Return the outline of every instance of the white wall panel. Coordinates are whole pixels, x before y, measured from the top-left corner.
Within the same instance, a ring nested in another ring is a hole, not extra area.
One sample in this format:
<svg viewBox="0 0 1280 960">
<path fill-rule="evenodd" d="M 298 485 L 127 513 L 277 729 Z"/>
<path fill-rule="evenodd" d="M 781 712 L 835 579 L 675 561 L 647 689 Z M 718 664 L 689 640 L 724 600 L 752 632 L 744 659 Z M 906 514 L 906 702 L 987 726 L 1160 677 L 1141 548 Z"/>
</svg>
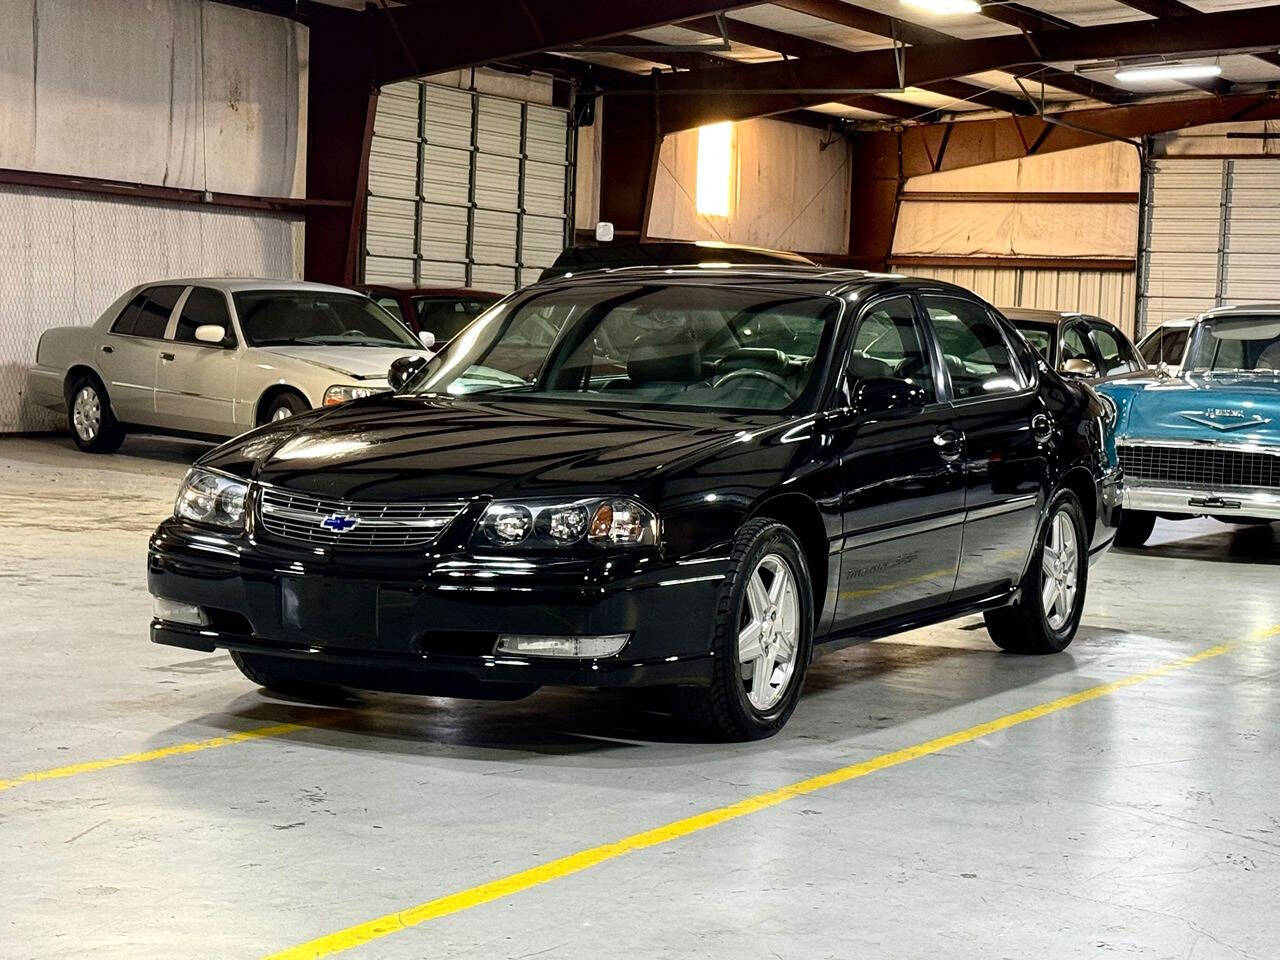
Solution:
<svg viewBox="0 0 1280 960">
<path fill-rule="evenodd" d="M 302 223 L 288 217 L 218 209 L 91 197 L 31 188 L 0 186 L 0 261 L 6 265 L 0 277 L 0 432 L 56 427 L 59 421 L 21 401 L 26 369 L 34 361 L 38 336 L 49 327 L 90 324 L 123 291 L 140 282 L 191 276 L 261 276 L 291 279 L 302 275 Z"/>
</svg>

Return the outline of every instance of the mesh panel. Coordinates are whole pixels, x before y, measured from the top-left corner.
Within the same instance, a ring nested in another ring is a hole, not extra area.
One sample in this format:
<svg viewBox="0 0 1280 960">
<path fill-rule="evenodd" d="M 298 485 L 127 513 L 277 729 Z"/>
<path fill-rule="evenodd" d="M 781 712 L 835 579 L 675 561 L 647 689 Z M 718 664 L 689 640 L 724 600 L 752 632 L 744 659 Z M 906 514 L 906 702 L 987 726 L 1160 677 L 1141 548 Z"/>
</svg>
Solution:
<svg viewBox="0 0 1280 960">
<path fill-rule="evenodd" d="M 1204 449 L 1139 445 L 1131 446 L 1119 445 L 1117 451 L 1126 477 L 1211 489 L 1227 487 L 1280 488 L 1280 455 L 1213 448 Z"/>
</svg>

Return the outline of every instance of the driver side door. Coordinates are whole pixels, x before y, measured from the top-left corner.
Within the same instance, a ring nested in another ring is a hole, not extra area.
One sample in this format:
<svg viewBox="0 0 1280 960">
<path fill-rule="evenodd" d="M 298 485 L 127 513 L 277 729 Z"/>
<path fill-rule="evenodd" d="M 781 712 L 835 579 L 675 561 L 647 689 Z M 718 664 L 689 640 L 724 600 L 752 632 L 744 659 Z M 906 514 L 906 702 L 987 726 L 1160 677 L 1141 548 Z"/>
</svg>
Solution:
<svg viewBox="0 0 1280 960">
<path fill-rule="evenodd" d="M 839 587 L 833 630 L 854 631 L 868 624 L 908 616 L 922 609 L 947 603 L 952 592 L 958 568 L 965 508 L 960 440 L 953 426 L 950 406 L 939 398 L 937 366 L 930 337 L 912 296 L 903 294 L 870 302 L 859 316 L 844 364 L 830 439 L 841 468 L 843 541 L 841 545 Z M 924 391 L 922 407 L 876 413 L 856 409 L 858 382 L 879 376 L 906 380 Z"/>
</svg>

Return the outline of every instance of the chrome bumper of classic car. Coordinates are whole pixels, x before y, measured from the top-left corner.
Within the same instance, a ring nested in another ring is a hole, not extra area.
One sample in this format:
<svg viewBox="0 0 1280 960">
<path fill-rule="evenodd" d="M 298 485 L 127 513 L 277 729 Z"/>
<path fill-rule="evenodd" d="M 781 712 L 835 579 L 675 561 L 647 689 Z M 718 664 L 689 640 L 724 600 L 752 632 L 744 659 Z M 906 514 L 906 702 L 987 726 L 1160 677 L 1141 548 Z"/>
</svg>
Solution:
<svg viewBox="0 0 1280 960">
<path fill-rule="evenodd" d="M 1124 472 L 1122 506 L 1127 509 L 1179 515 L 1232 516 L 1280 519 L 1280 448 L 1249 443 L 1230 443 L 1195 441 L 1125 439 L 1117 442 L 1117 455 Z"/>
</svg>

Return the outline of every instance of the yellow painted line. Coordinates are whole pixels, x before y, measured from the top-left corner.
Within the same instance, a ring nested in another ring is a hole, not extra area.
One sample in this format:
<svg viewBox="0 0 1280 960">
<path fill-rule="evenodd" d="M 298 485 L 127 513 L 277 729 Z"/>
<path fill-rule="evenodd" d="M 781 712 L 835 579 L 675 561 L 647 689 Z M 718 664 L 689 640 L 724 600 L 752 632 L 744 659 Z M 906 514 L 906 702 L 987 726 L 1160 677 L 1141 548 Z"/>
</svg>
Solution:
<svg viewBox="0 0 1280 960">
<path fill-rule="evenodd" d="M 893 751 L 724 806 L 586 850 L 358 924 L 269 955 L 263 960 L 316 960 L 346 951 L 438 918 L 459 913 L 586 870 L 625 855 L 670 842 L 806 795 L 919 759 L 1170 674 L 1227 653 L 1234 645 L 1224 643 L 1130 676 L 1063 697 L 903 749 Z M 1280 633 L 1279 625 L 1253 635 L 1256 640 Z"/>
<path fill-rule="evenodd" d="M 13 778 L 0 780 L 0 792 L 26 784 L 70 777 L 128 765 L 144 763 L 175 756 L 186 755 L 266 738 L 277 737 L 312 728 L 322 724 L 316 723 L 307 724 L 283 723 L 237 732 L 203 740 L 181 743 L 165 747 L 27 773 Z"/>
</svg>

